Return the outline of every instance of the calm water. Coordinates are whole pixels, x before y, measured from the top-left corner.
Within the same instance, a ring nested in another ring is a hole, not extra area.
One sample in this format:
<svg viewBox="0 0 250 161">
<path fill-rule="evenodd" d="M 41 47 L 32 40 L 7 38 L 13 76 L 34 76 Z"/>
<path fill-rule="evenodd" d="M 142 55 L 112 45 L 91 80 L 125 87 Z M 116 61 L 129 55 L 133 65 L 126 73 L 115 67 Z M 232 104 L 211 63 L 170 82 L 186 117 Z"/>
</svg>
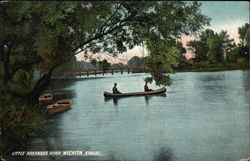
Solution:
<svg viewBox="0 0 250 161">
<path fill-rule="evenodd" d="M 78 157 L 74 156 L 68 157 L 63 156 L 49 157 L 29 157 L 26 159 L 71 160 L 85 160 L 89 159 L 98 160 L 136 160 L 151 161 L 155 160 L 182 161 L 236 161 L 243 158 L 247 158 L 249 151 L 249 119 L 250 97 L 250 71 L 228 71 L 224 72 L 199 72 L 177 73 L 172 75 L 173 85 L 169 87 L 166 95 L 131 97 L 114 100 L 113 99 L 105 100 L 103 96 L 103 91 L 111 91 L 114 82 L 118 82 L 118 89 L 122 92 L 143 91 L 143 79 L 148 74 L 119 74 L 99 76 L 98 77 L 92 76 L 93 79 L 84 79 L 61 81 L 54 81 L 47 91 L 55 93 L 56 99 L 60 99 L 69 98 L 73 100 L 72 108 L 65 112 L 56 115 L 48 119 L 39 137 L 31 138 L 28 150 L 61 150 L 69 150 L 100 151 L 104 156 L 87 157 L 82 156 Z M 148 86 L 153 89 L 160 88 L 152 84 Z"/>
</svg>

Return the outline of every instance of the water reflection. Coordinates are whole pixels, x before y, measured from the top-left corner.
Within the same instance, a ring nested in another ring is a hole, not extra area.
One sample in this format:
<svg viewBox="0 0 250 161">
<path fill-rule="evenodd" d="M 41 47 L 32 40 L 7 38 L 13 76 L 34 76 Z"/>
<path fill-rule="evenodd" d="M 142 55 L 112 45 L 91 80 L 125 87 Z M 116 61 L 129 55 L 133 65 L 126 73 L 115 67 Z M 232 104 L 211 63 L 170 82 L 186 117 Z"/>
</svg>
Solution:
<svg viewBox="0 0 250 161">
<path fill-rule="evenodd" d="M 243 74 L 244 79 L 247 80 L 249 80 L 244 82 L 244 87 L 246 94 L 247 92 L 246 99 L 248 100 L 249 104 L 250 107 L 250 83 L 248 81 L 250 81 L 250 72 L 248 71 L 244 71 Z"/>
<path fill-rule="evenodd" d="M 149 95 L 144 96 L 146 104 L 149 105 L 149 100 L 153 98 L 154 97 L 167 97 L 167 94 L 163 93 L 165 94 L 161 94 Z M 114 105 L 114 106 L 118 106 L 118 104 L 119 100 L 129 98 L 127 97 L 119 97 L 115 98 L 104 98 L 104 101 L 107 102 L 112 100 Z M 143 97 L 141 96 L 133 96 L 136 97 Z"/>
<path fill-rule="evenodd" d="M 210 102 L 222 102 L 220 101 L 228 102 L 228 92 L 230 89 L 231 81 L 229 84 L 226 80 L 225 82 L 227 76 L 226 75 L 224 72 L 214 72 L 207 74 L 208 73 L 201 74 L 199 78 L 193 80 L 195 84 L 195 90 L 199 91 L 200 95 L 205 101 Z M 198 88 L 199 90 L 196 89 Z M 207 94 L 210 93 L 209 95 Z"/>
<path fill-rule="evenodd" d="M 218 74 L 220 75 L 215 75 L 213 72 L 212 75 L 205 75 L 200 78 L 198 78 L 202 81 L 206 81 L 204 82 L 209 81 L 213 81 L 224 80 L 225 78 L 225 74 L 223 73 Z"/>
<path fill-rule="evenodd" d="M 244 71 L 243 74 L 244 79 L 247 80 L 249 80 L 244 82 L 244 87 L 246 95 L 245 94 L 246 100 L 248 103 L 248 112 L 249 124 L 250 122 L 250 82 L 249 84 L 250 78 L 250 72 L 248 71 Z M 250 133 L 248 133 L 248 138 L 249 136 L 248 142 L 249 147 L 248 145 L 249 157 L 250 155 Z M 250 130 L 250 125 L 249 127 L 249 132 Z"/>
<path fill-rule="evenodd" d="M 114 105 L 114 106 L 118 106 L 118 99 L 122 99 L 120 98 L 104 98 L 105 102 L 107 102 L 112 100 Z"/>
<path fill-rule="evenodd" d="M 173 154 L 171 150 L 165 147 L 161 147 L 154 155 L 154 157 L 153 161 L 172 161 L 173 159 Z"/>
<path fill-rule="evenodd" d="M 71 108 L 62 112 L 51 115 L 47 115 L 46 119 L 42 125 L 35 131 L 37 137 L 32 138 L 27 150 L 34 151 L 34 150 L 43 151 L 57 151 L 66 150 L 62 145 L 63 140 L 63 135 L 64 135 L 61 127 L 62 125 L 63 113 L 68 113 Z M 43 108 L 45 112 L 46 111 L 46 107 L 50 104 L 52 104 L 59 100 L 66 99 L 73 99 L 75 96 L 75 91 L 66 88 L 73 85 L 75 81 L 69 80 L 53 80 L 49 85 L 47 89 L 44 93 L 52 93 L 53 95 L 53 100 L 49 101 L 50 102 L 41 103 L 39 104 L 39 108 Z M 49 156 L 44 156 L 43 159 L 48 160 L 53 160 L 62 158 L 58 156 L 48 155 Z M 39 157 L 32 157 L 32 161 L 33 160 L 39 160 L 42 158 L 38 156 Z M 30 160 L 31 158 L 27 157 L 24 159 Z"/>
<path fill-rule="evenodd" d="M 153 97 L 167 97 L 167 94 L 163 93 L 164 94 L 158 94 L 145 96 L 144 95 L 145 99 L 146 105 L 149 105 L 149 100 Z"/>
<path fill-rule="evenodd" d="M 57 115 L 52 119 L 47 119 L 39 128 L 36 132 L 35 132 L 38 137 L 34 137 L 30 143 L 29 143 L 27 151 L 36 151 L 34 150 L 43 151 L 52 151 L 63 150 L 65 149 L 61 146 L 63 133 L 59 125 L 60 125 L 60 123 L 61 115 Z M 50 160 L 55 160 L 55 156 L 51 155 L 47 156 L 44 156 L 43 159 Z M 33 160 L 41 160 L 41 157 L 37 156 L 33 156 L 32 159 Z M 31 159 L 28 155 L 25 159 L 29 160 Z M 52 140 L 51 138 L 53 138 L 53 142 Z M 57 145 L 59 146 L 54 146 Z"/>
</svg>

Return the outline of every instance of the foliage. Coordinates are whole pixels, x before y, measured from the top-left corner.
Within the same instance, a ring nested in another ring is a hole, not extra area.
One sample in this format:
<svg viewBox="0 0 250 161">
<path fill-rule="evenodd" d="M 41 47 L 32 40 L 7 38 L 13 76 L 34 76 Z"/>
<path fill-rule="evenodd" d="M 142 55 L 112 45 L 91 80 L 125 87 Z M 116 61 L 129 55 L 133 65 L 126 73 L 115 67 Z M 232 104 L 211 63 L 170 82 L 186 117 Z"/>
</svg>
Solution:
<svg viewBox="0 0 250 161">
<path fill-rule="evenodd" d="M 109 64 L 105 58 L 103 61 L 99 61 L 98 63 L 99 69 L 104 70 L 108 70 L 110 67 L 110 62 Z"/>
<path fill-rule="evenodd" d="M 18 69 L 13 76 L 13 78 L 9 83 L 9 91 L 12 93 L 17 93 L 17 94 L 26 96 L 31 90 L 34 83 L 33 77 L 33 73 L 31 72 L 24 71 L 23 69 Z"/>
<path fill-rule="evenodd" d="M 45 76 L 50 77 L 52 71 L 59 66 L 81 51 L 104 52 L 108 52 L 116 55 L 143 43 L 145 43 L 149 51 L 152 55 L 159 54 L 154 52 L 164 52 L 167 50 L 154 50 L 159 45 L 150 45 L 159 41 L 160 46 L 165 45 L 171 48 L 174 46 L 176 38 L 178 38 L 183 34 L 191 34 L 201 29 L 203 25 L 207 25 L 209 20 L 206 16 L 202 15 L 199 8 L 200 4 L 196 2 L 159 2 L 148 1 L 142 2 L 128 2 L 124 1 L 116 2 L 58 2 L 54 1 L 49 3 L 18 2 L 4 3 L 2 6 L 5 19 L 1 21 L 9 23 L 8 19 L 18 21 L 20 30 L 23 30 L 23 39 L 31 40 L 29 47 L 34 52 L 28 52 L 37 58 L 41 73 L 45 73 Z M 172 71 L 165 60 L 161 59 L 165 71 Z M 33 94 L 37 91 L 39 87 L 43 85 L 41 80 L 34 87 Z M 162 70 L 149 69 L 152 75 L 159 75 L 163 73 L 154 73 Z M 158 53 L 167 57 L 175 55 L 174 53 L 167 55 L 163 53 Z M 12 27 L 10 22 L 9 28 L 13 30 L 16 26 Z M 2 46 L 6 46 L 6 42 L 2 41 Z M 46 78 L 41 78 L 44 82 L 48 82 Z M 19 32 L 15 32 L 19 38 Z M 8 39 L 4 35 L 3 40 Z M 173 48 L 169 51 L 175 51 Z"/>
<path fill-rule="evenodd" d="M 249 47 L 250 45 L 250 27 L 249 27 L 247 32 L 245 36 L 246 42 Z"/>
<path fill-rule="evenodd" d="M 200 8 L 200 4 L 196 2 L 170 1 L 145 1 L 141 2 L 137 1 L 109 1 L 101 2 L 89 1 L 61 2 L 57 1 L 47 2 L 36 2 L 26 1 L 18 2 L 12 1 L 0 3 L 0 58 L 3 77 L 1 80 L 1 106 L 4 110 L 1 113 L 2 124 L 4 124 L 4 130 L 13 129 L 12 132 L 3 131 L 3 134 L 6 139 L 13 137 L 15 141 L 20 141 L 39 120 L 29 116 L 40 116 L 32 108 L 37 101 L 39 96 L 47 86 L 53 71 L 60 66 L 62 66 L 78 53 L 82 51 L 101 52 L 108 52 L 116 55 L 143 43 L 146 45 L 150 55 L 145 58 L 145 63 L 152 75 L 151 80 L 154 79 L 157 85 L 170 85 L 170 78 L 163 72 L 173 72 L 172 67 L 177 65 L 177 59 L 181 50 L 176 45 L 176 39 L 183 34 L 192 34 L 200 30 L 203 26 L 208 24 L 209 18 L 201 14 Z M 25 113 L 20 116 L 20 122 L 10 122 L 11 117 L 7 114 L 13 109 L 19 109 Z M 32 73 L 37 67 L 42 74 L 41 78 L 34 83 Z M 19 131 L 22 128 L 24 132 L 14 134 L 14 131 Z M 18 100 L 18 103 L 11 101 Z M 102 67 L 106 69 L 106 65 Z"/>
<path fill-rule="evenodd" d="M 97 64 L 97 63 L 96 59 L 92 59 L 91 62 L 92 65 L 96 66 Z"/>
<path fill-rule="evenodd" d="M 237 60 L 239 53 L 239 49 L 241 48 L 237 47 L 235 48 L 234 48 L 228 52 L 227 57 L 226 56 L 227 63 L 235 63 Z"/>
<path fill-rule="evenodd" d="M 188 62 L 185 56 L 183 55 L 187 52 L 186 49 L 181 42 L 176 42 L 176 45 L 179 50 L 179 55 L 177 59 L 177 68 L 172 67 L 175 69 L 178 69 L 183 68 L 187 66 L 188 66 Z"/>
<path fill-rule="evenodd" d="M 169 47 L 166 45 L 165 45 L 163 41 L 158 41 L 158 45 L 157 43 L 158 48 L 155 47 L 155 43 L 151 43 L 146 45 L 149 46 L 150 49 L 152 44 L 152 47 L 153 45 L 150 56 L 144 57 L 144 61 L 146 65 L 150 70 L 152 77 L 151 77 L 145 80 L 149 80 L 148 82 L 152 83 L 152 80 L 156 80 L 156 85 L 170 85 L 171 83 L 170 77 L 163 74 L 161 73 L 170 72 L 168 73 L 173 73 L 174 72 L 172 68 L 172 66 L 177 66 L 176 58 L 177 58 L 180 51 L 179 51 L 177 47 Z M 162 61 L 163 59 L 164 61 L 164 62 Z"/>
<path fill-rule="evenodd" d="M 54 70 L 53 75 L 54 76 L 58 76 L 63 75 L 63 73 L 67 72 L 71 72 L 79 70 L 77 68 L 77 64 L 76 57 L 72 57 L 69 61 L 58 67 Z"/>
<path fill-rule="evenodd" d="M 130 68 L 143 67 L 144 65 L 142 58 L 138 57 L 139 56 L 135 56 L 133 57 L 129 60 L 128 60 L 127 64 L 128 62 L 127 66 Z"/>
<path fill-rule="evenodd" d="M 218 63 L 223 61 L 223 55 L 224 53 L 223 46 L 222 42 L 221 42 L 219 37 L 216 34 L 215 36 L 208 39 L 207 41 L 209 49 L 207 54 L 208 56 L 208 60 L 212 63 Z"/>
<path fill-rule="evenodd" d="M 218 63 L 220 64 L 214 64 L 216 63 L 212 64 L 207 62 L 195 62 L 192 67 L 187 68 L 181 71 L 193 72 L 197 72 L 212 71 L 216 71 L 233 70 L 241 70 L 246 69 L 248 68 L 247 64 L 240 64 L 232 63 L 222 64 Z"/>
<path fill-rule="evenodd" d="M 250 26 L 248 23 L 245 23 L 244 25 L 238 28 L 238 32 L 240 41 L 240 45 L 242 46 L 246 45 L 247 37 L 246 36 Z"/>
<path fill-rule="evenodd" d="M 207 47 L 208 49 L 207 43 L 202 41 L 196 40 L 192 40 L 188 42 L 187 45 L 188 46 L 190 51 L 193 53 L 194 53 L 196 61 L 206 61 L 208 60 L 207 51 Z"/>
<path fill-rule="evenodd" d="M 197 62 L 204 61 L 208 61 L 211 63 L 224 63 L 226 59 L 226 55 L 236 46 L 233 42 L 234 40 L 229 38 L 229 34 L 225 31 L 221 31 L 220 33 L 215 33 L 213 30 L 209 29 L 204 30 L 199 36 L 199 40 L 193 40 L 188 42 L 187 46 L 189 46 L 189 50 L 191 50 L 195 55 L 195 59 Z"/>
<path fill-rule="evenodd" d="M 240 42 L 239 46 L 238 44 L 239 50 L 238 57 L 241 58 L 245 58 L 249 59 L 249 54 L 250 38 L 250 25 L 247 23 L 242 26 L 238 28 L 238 31 Z"/>
<path fill-rule="evenodd" d="M 9 156 L 8 154 L 13 150 L 18 150 L 26 145 L 26 138 L 30 136 L 34 136 L 35 135 L 34 130 L 43 120 L 43 114 L 41 110 L 36 106 L 32 104 L 28 104 L 26 100 L 21 98 L 15 97 L 13 97 L 13 94 L 9 93 L 3 93 L 4 89 L 8 87 L 2 87 L 1 90 L 2 95 L 1 96 L 1 109 L 0 113 L 1 123 L 1 145 L 0 145 L 2 156 L 5 158 Z M 24 91 L 20 92 L 24 94 Z M 20 88 L 22 87 L 17 87 Z"/>
<path fill-rule="evenodd" d="M 209 49 L 208 44 L 207 42 L 209 38 L 214 36 L 215 35 L 214 31 L 210 29 L 206 29 L 206 30 L 201 32 L 199 35 L 199 40 L 192 40 L 187 43 L 187 45 L 191 51 L 195 54 L 195 60 L 198 61 L 208 61 L 208 56 L 207 52 Z"/>
</svg>

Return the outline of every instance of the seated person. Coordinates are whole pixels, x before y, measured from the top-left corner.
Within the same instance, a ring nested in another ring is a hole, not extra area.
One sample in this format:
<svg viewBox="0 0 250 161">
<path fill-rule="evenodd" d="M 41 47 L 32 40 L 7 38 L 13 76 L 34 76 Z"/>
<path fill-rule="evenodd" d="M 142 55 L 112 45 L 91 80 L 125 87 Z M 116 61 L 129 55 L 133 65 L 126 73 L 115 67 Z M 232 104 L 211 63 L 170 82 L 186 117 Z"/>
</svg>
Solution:
<svg viewBox="0 0 250 161">
<path fill-rule="evenodd" d="M 114 85 L 113 89 L 112 89 L 114 94 L 122 94 L 120 93 L 122 92 L 118 91 L 117 87 L 116 89 L 117 83 L 114 83 Z"/>
<path fill-rule="evenodd" d="M 145 92 L 149 91 L 153 91 L 153 90 L 148 88 L 147 83 L 148 82 L 145 82 L 144 89 Z"/>
</svg>

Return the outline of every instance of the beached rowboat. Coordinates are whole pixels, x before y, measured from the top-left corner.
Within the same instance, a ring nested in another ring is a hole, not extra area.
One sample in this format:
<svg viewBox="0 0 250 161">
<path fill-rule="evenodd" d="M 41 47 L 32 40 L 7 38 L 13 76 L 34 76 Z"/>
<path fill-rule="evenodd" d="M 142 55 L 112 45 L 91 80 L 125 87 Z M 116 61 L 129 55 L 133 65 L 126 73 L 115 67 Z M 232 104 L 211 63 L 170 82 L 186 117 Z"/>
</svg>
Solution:
<svg viewBox="0 0 250 161">
<path fill-rule="evenodd" d="M 39 102 L 44 102 L 49 101 L 53 99 L 53 94 L 44 94 L 39 97 Z"/>
<path fill-rule="evenodd" d="M 141 96 L 148 95 L 157 94 L 164 93 L 166 92 L 166 88 L 164 87 L 156 90 L 155 90 L 144 92 L 135 92 L 129 93 L 115 94 L 108 92 L 104 92 L 104 97 L 121 97 L 136 96 Z"/>
<path fill-rule="evenodd" d="M 69 109 L 72 103 L 72 100 L 61 100 L 59 101 L 58 101 L 55 103 L 47 106 L 47 112 L 48 114 L 52 114 L 56 113 Z"/>
</svg>

